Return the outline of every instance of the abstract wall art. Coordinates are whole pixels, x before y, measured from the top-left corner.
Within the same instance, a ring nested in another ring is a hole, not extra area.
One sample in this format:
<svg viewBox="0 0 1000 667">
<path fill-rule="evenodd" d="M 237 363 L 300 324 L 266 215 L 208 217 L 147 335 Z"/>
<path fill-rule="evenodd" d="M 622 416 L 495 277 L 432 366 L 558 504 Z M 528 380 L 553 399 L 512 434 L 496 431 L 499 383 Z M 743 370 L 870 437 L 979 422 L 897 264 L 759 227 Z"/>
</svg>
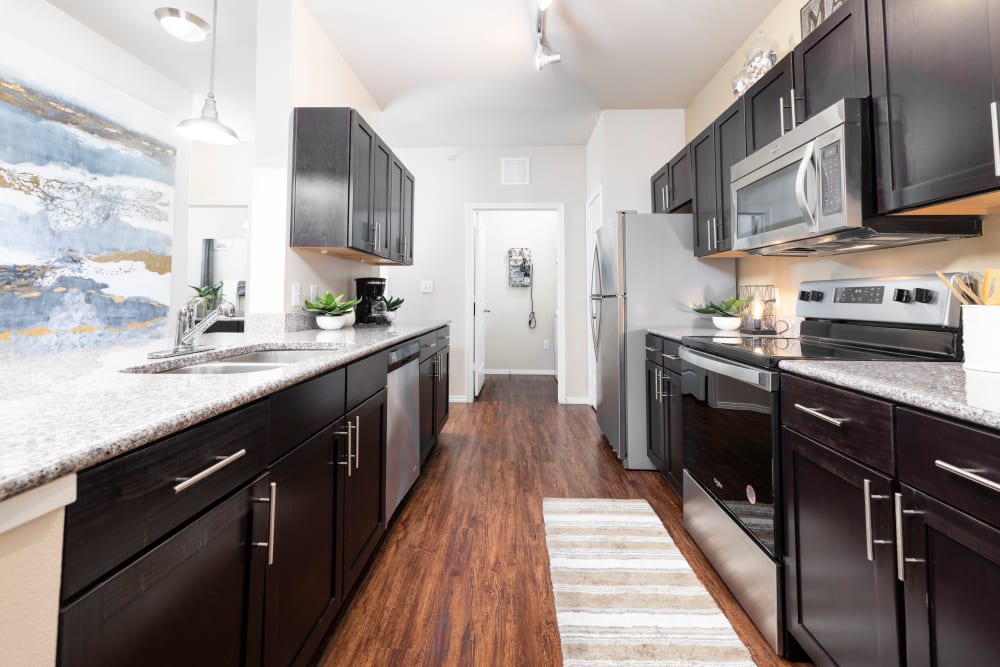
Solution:
<svg viewBox="0 0 1000 667">
<path fill-rule="evenodd" d="M 61 96 L 60 80 L 37 81 L 0 61 L 0 353 L 28 354 L 109 345 L 165 335 L 170 291 L 175 149 L 146 131 L 134 129 L 130 120 L 142 128 L 145 105 L 116 91 L 114 110 L 102 99 L 100 112 L 81 102 L 77 83 L 72 100 Z M 100 86 L 94 85 L 93 95 L 100 96 Z M 76 76 L 67 68 L 62 76 Z"/>
</svg>

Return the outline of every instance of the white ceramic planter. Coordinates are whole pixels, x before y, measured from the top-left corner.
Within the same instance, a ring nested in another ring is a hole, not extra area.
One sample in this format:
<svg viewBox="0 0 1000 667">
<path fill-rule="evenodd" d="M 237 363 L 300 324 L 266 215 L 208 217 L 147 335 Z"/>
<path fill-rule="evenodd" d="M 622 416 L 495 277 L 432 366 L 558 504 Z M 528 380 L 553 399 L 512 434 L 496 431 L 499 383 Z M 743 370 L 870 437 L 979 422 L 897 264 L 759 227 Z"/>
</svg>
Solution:
<svg viewBox="0 0 1000 667">
<path fill-rule="evenodd" d="M 728 331 L 733 331 L 739 329 L 742 321 L 740 317 L 713 316 L 712 319 L 713 325 L 718 329 Z"/>
<path fill-rule="evenodd" d="M 339 317 L 345 320 L 344 327 L 351 327 L 355 324 L 356 320 L 355 312 L 353 310 L 347 314 Z"/>
<path fill-rule="evenodd" d="M 346 325 L 346 316 L 324 316 L 316 315 L 316 322 L 320 329 L 327 330 L 335 330 L 340 329 Z"/>
<path fill-rule="evenodd" d="M 387 322 L 392 323 L 395 319 L 398 311 L 385 311 L 384 315 Z"/>
</svg>

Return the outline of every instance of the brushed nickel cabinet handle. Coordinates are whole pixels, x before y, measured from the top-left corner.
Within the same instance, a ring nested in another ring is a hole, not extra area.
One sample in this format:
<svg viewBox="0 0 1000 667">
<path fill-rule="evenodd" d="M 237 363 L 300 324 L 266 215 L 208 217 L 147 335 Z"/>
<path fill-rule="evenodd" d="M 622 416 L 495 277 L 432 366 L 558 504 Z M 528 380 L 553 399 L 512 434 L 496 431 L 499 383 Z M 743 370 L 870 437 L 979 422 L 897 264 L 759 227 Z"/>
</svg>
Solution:
<svg viewBox="0 0 1000 667">
<path fill-rule="evenodd" d="M 664 353 L 660 356 L 669 360 L 674 361 L 679 361 L 681 357 Z"/>
<path fill-rule="evenodd" d="M 935 466 L 938 468 L 995 492 L 1000 492 L 1000 483 L 993 481 L 982 476 L 971 470 L 959 467 L 941 460 L 935 460 Z"/>
<path fill-rule="evenodd" d="M 823 413 L 816 409 L 807 407 L 795 402 L 794 407 L 798 410 L 839 428 L 846 422 L 850 420 L 844 418 L 837 418 L 831 417 Z"/>
<path fill-rule="evenodd" d="M 335 435 L 343 436 L 347 435 L 347 453 L 346 460 L 337 462 L 340 465 L 346 465 L 348 469 L 347 472 L 348 477 L 351 477 L 351 460 L 353 456 L 352 451 L 352 434 L 353 424 L 348 421 L 347 424 L 347 430 L 335 432 Z"/>
<path fill-rule="evenodd" d="M 863 481 L 864 506 L 866 546 L 867 558 L 869 562 L 874 562 L 874 544 L 891 544 L 892 540 L 879 540 L 873 539 L 872 513 L 871 504 L 872 500 L 887 500 L 891 497 L 887 495 L 873 495 L 871 492 L 871 481 L 865 478 Z"/>
<path fill-rule="evenodd" d="M 998 119 L 998 103 L 994 101 L 990 104 L 991 116 L 991 124 L 993 144 L 995 175 L 1000 177 L 1000 119 Z"/>
<path fill-rule="evenodd" d="M 784 111 L 785 109 L 784 98 L 780 96 L 779 101 L 779 112 L 780 134 L 783 137 L 785 133 L 785 115 Z"/>
<path fill-rule="evenodd" d="M 790 89 L 791 107 L 791 128 L 794 129 L 797 125 L 796 101 L 797 101 L 794 88 Z"/>
<path fill-rule="evenodd" d="M 904 510 L 902 504 L 902 494 L 897 492 L 894 496 L 896 532 L 896 541 L 897 579 L 901 582 L 905 582 L 905 567 L 907 563 L 925 563 L 925 559 L 905 556 L 905 551 L 903 537 L 903 517 L 909 515 L 920 515 L 924 512 L 916 510 Z"/>
<path fill-rule="evenodd" d="M 645 350 L 651 352 L 657 352 L 658 350 L 654 348 L 648 347 L 650 346 L 645 346 Z"/>
<path fill-rule="evenodd" d="M 355 441 L 354 454 L 355 470 L 359 470 L 360 466 L 360 415 L 355 415 L 355 424 L 354 431 Z"/>
<path fill-rule="evenodd" d="M 189 478 L 180 478 L 174 481 L 180 482 L 173 487 L 174 494 L 178 494 L 209 477 L 242 457 L 246 455 L 246 449 L 242 449 L 226 457 L 216 457 L 217 462 L 209 467 L 201 471 Z"/>
</svg>

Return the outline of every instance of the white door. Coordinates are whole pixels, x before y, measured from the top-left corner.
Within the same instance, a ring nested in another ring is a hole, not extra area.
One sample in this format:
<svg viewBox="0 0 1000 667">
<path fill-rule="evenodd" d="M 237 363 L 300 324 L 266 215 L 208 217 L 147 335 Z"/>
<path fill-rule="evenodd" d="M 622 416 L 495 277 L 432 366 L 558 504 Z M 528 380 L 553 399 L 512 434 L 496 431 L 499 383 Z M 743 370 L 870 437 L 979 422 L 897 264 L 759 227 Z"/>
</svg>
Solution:
<svg viewBox="0 0 1000 667">
<path fill-rule="evenodd" d="M 476 211 L 474 225 L 474 243 L 475 247 L 474 270 L 474 348 L 473 352 L 474 360 L 474 396 L 478 397 L 482 389 L 485 377 L 486 337 L 486 316 L 489 312 L 485 299 L 485 231 L 478 212 Z"/>
</svg>

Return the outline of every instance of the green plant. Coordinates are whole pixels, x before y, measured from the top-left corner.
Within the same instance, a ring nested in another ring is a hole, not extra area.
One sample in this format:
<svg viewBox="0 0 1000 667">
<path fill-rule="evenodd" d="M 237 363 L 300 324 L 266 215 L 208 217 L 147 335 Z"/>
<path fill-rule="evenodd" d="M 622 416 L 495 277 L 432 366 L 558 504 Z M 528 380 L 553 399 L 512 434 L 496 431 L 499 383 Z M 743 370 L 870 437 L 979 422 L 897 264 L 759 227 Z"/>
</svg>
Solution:
<svg viewBox="0 0 1000 667">
<path fill-rule="evenodd" d="M 706 315 L 726 317 L 736 317 L 740 316 L 741 309 L 747 304 L 747 300 L 741 300 L 736 297 L 732 297 L 717 304 L 710 301 L 703 305 L 699 306 L 693 306 L 692 309 L 697 313 Z"/>
<path fill-rule="evenodd" d="M 223 283 L 221 282 L 214 285 L 208 285 L 200 287 L 189 285 L 195 291 L 197 296 L 204 298 L 206 308 L 210 310 L 215 308 L 220 299 Z"/>
<path fill-rule="evenodd" d="M 314 301 L 306 300 L 304 304 L 304 310 L 309 313 L 321 316 L 340 316 L 352 312 L 353 306 L 360 302 L 360 299 L 344 300 L 344 294 L 342 293 L 335 297 L 329 291 L 322 297 L 318 298 Z"/>
<path fill-rule="evenodd" d="M 386 302 L 387 311 L 392 312 L 398 310 L 403 303 L 404 303 L 405 299 L 401 298 L 395 298 L 390 297 L 384 298 L 385 304 Z"/>
</svg>

